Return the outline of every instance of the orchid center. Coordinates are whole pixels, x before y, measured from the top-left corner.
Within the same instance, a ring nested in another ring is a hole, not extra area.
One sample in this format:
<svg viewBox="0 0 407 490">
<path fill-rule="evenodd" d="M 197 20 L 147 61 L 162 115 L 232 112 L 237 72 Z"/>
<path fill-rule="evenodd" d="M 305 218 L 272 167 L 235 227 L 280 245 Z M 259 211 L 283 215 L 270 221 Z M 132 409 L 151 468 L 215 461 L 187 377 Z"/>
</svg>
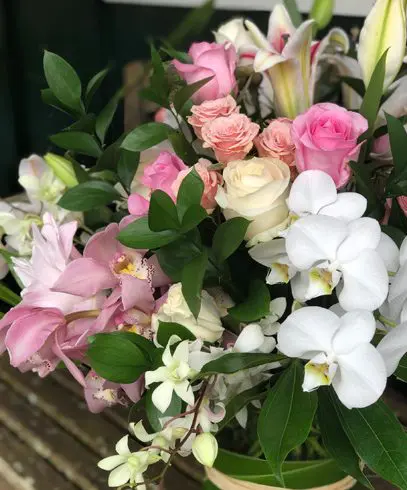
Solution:
<svg viewBox="0 0 407 490">
<path fill-rule="evenodd" d="M 146 263 L 141 257 L 137 256 L 134 258 L 129 256 L 125 254 L 119 254 L 115 259 L 112 266 L 113 270 L 115 274 L 119 275 L 123 274 L 130 275 L 139 279 L 144 280 L 149 279 L 151 275 L 150 269 Z"/>
<path fill-rule="evenodd" d="M 271 267 L 276 275 L 279 277 L 280 281 L 284 283 L 288 283 L 290 278 L 289 275 L 289 266 L 286 264 L 277 263 L 273 263 Z"/>
<path fill-rule="evenodd" d="M 327 356 L 322 353 L 317 356 L 305 365 L 305 373 L 303 385 L 304 391 L 312 391 L 316 389 L 320 386 L 330 386 L 336 373 L 338 365 L 335 361 L 334 356 Z"/>
</svg>

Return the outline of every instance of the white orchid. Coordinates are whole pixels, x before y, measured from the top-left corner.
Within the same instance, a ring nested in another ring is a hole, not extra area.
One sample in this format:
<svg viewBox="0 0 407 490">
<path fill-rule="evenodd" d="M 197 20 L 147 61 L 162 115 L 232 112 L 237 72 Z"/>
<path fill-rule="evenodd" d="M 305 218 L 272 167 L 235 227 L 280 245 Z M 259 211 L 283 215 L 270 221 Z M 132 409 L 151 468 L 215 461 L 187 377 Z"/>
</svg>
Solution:
<svg viewBox="0 0 407 490">
<path fill-rule="evenodd" d="M 137 485 L 137 489 L 146 490 L 143 474 L 147 471 L 149 465 L 153 464 L 159 461 L 160 457 L 153 453 L 146 451 L 131 452 L 128 445 L 129 436 L 127 435 L 120 440 L 116 446 L 117 455 L 106 457 L 98 463 L 98 467 L 106 471 L 110 471 L 108 482 L 109 487 L 119 487 L 128 483 L 131 485 Z"/>
<path fill-rule="evenodd" d="M 278 349 L 284 354 L 290 357 L 310 360 L 305 367 L 305 376 L 303 386 L 304 391 L 311 391 L 321 386 L 332 385 L 342 403 L 349 408 L 361 408 L 373 404 L 382 394 L 386 385 L 386 367 L 380 354 L 370 342 L 375 332 L 375 320 L 372 313 L 364 310 L 356 310 L 339 317 L 332 311 L 319 307 L 304 307 L 292 313 L 283 323 L 278 334 Z"/>
<path fill-rule="evenodd" d="M 392 329 L 391 329 L 379 343 L 377 346 L 377 350 L 381 355 L 384 361 L 386 368 L 387 376 L 392 375 L 396 370 L 401 359 L 407 352 L 407 322 L 405 321 Z"/>
<path fill-rule="evenodd" d="M 204 466 L 211 468 L 216 460 L 218 453 L 218 444 L 216 438 L 210 433 L 202 433 L 197 436 L 194 441 L 192 447 L 192 451 L 194 456 L 196 460 Z"/>
<path fill-rule="evenodd" d="M 195 400 L 190 380 L 198 373 L 189 366 L 190 341 L 184 341 L 180 342 L 180 338 L 172 335 L 163 353 L 162 360 L 164 365 L 153 371 L 149 371 L 145 373 L 146 388 L 155 383 L 160 383 L 160 385 L 154 389 L 152 396 L 152 403 L 163 413 L 168 409 L 174 392 L 184 401 L 190 405 L 194 405 Z M 178 342 L 173 355 L 171 352 L 171 346 Z"/>
</svg>

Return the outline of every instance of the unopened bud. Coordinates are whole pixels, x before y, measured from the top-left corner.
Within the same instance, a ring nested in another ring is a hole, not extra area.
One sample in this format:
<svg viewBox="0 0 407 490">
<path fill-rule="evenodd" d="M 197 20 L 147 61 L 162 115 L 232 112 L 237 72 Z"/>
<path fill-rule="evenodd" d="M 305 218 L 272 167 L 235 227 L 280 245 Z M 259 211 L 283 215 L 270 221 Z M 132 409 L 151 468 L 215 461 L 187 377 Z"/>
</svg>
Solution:
<svg viewBox="0 0 407 490">
<path fill-rule="evenodd" d="M 216 438 L 210 433 L 202 433 L 197 436 L 194 441 L 192 447 L 192 451 L 194 456 L 198 462 L 207 467 L 212 467 L 217 457 L 218 453 L 218 444 Z"/>
<path fill-rule="evenodd" d="M 52 170 L 57 177 L 69 188 L 76 186 L 79 183 L 76 176 L 72 163 L 64 157 L 51 153 L 47 153 L 44 157 L 44 159 L 47 164 Z"/>
<path fill-rule="evenodd" d="M 310 18 L 314 19 L 319 29 L 324 29 L 331 21 L 333 14 L 334 4 L 334 0 L 314 0 L 314 3 L 310 13 Z"/>
</svg>

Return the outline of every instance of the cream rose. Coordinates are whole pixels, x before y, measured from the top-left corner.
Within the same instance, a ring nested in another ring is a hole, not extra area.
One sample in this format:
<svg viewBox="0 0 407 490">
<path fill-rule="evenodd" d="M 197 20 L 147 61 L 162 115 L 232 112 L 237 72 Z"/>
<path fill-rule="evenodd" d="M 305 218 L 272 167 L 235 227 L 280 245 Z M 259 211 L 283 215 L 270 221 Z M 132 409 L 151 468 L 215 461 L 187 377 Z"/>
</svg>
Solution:
<svg viewBox="0 0 407 490">
<path fill-rule="evenodd" d="M 249 246 L 262 242 L 270 240 L 287 227 L 289 211 L 286 202 L 289 193 L 290 171 L 288 165 L 278 159 L 267 157 L 262 158 L 253 158 L 249 160 L 237 160 L 229 163 L 223 172 L 224 182 L 224 188 L 219 188 L 216 198 L 217 202 L 223 209 L 223 213 L 226 219 L 240 216 L 252 221 L 245 236 Z"/>
<path fill-rule="evenodd" d="M 213 298 L 204 290 L 202 292 L 202 298 L 201 309 L 197 319 L 192 314 L 183 296 L 181 283 L 176 283 L 170 287 L 166 300 L 160 307 L 156 314 L 152 314 L 152 329 L 157 332 L 160 321 L 177 323 L 183 326 L 193 333 L 197 338 L 204 341 L 213 342 L 217 341 L 221 337 L 224 330 L 220 317 L 220 313 Z"/>
</svg>

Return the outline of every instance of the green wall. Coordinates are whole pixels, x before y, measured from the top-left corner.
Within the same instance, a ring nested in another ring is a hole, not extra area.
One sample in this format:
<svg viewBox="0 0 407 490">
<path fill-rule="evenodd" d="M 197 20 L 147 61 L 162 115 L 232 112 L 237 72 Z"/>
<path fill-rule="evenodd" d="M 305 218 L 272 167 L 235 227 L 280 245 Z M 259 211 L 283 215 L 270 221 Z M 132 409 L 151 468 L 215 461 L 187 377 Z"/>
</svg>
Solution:
<svg viewBox="0 0 407 490">
<path fill-rule="evenodd" d="M 0 196 L 6 196 L 18 190 L 16 176 L 19 159 L 32 152 L 42 153 L 51 148 L 46 136 L 55 132 L 68 123 L 64 115 L 44 105 L 40 98 L 40 91 L 45 85 L 42 69 L 42 54 L 44 49 L 49 49 L 68 59 L 80 74 L 82 80 L 86 81 L 97 71 L 109 64 L 114 67 L 100 94 L 99 103 L 106 100 L 121 83 L 121 67 L 130 60 L 148 58 L 149 50 L 145 40 L 149 37 L 163 38 L 172 31 L 188 9 L 127 5 L 105 4 L 99 0 L 0 0 L 0 154 L 1 161 Z M 233 14 L 229 11 L 217 11 L 204 37 L 210 39 L 210 31 Z M 269 15 L 265 12 L 238 12 L 252 18 L 265 31 Z M 336 23 L 347 28 L 359 24 L 361 20 L 337 18 Z"/>
</svg>

